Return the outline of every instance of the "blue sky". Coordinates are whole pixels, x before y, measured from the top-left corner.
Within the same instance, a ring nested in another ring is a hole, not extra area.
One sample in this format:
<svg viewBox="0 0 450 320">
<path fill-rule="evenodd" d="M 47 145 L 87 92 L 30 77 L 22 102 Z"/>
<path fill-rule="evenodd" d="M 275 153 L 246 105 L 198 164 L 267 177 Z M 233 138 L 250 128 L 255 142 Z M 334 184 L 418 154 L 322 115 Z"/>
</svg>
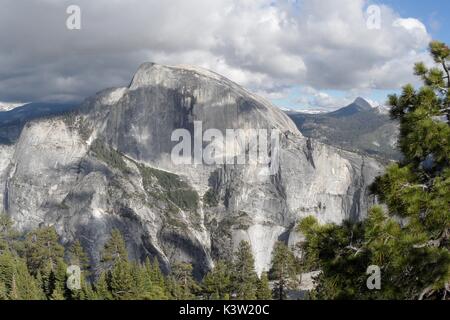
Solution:
<svg viewBox="0 0 450 320">
<path fill-rule="evenodd" d="M 409 16 L 417 18 L 425 24 L 429 32 L 433 37 L 435 39 L 450 43 L 450 1 L 444 0 L 386 0 L 382 2 L 390 6 L 403 16 Z"/>
</svg>

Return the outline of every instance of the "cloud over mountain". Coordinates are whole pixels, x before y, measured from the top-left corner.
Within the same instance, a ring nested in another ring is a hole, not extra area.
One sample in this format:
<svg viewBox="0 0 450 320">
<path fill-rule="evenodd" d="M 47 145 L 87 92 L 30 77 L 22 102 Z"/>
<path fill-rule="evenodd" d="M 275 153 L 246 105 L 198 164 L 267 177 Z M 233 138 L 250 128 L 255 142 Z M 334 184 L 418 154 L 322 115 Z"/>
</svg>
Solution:
<svg viewBox="0 0 450 320">
<path fill-rule="evenodd" d="M 80 99 L 106 87 L 126 84 L 138 65 L 145 60 L 171 64 L 195 64 L 214 70 L 247 87 L 270 96 L 293 86 L 310 86 L 317 90 L 328 89 L 348 90 L 353 89 L 394 89 L 412 80 L 411 65 L 414 61 L 424 59 L 423 51 L 430 38 L 425 26 L 417 19 L 401 16 L 387 6 L 381 6 L 381 29 L 367 29 L 367 0 L 319 0 L 285 1 L 259 0 L 253 1 L 221 0 L 162 1 L 114 0 L 80 0 L 75 2 L 48 0 L 19 1 L 3 0 L 0 15 L 0 98 L 7 101 L 64 100 Z M 82 30 L 66 30 L 66 7 L 75 3 L 81 7 Z"/>
</svg>

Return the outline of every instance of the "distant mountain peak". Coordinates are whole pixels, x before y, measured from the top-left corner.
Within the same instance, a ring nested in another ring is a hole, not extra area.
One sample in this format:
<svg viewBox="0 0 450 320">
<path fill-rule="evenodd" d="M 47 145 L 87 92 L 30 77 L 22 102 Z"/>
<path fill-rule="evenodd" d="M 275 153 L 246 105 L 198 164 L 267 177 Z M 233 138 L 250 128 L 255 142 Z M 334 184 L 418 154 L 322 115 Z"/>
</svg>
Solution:
<svg viewBox="0 0 450 320">
<path fill-rule="evenodd" d="M 361 112 L 365 112 L 374 110 L 374 109 L 370 103 L 366 100 L 364 98 L 358 97 L 354 102 L 347 106 L 330 113 L 329 114 L 333 116 L 337 116 L 342 117 L 350 116 Z"/>
<path fill-rule="evenodd" d="M 398 123 L 390 119 L 389 114 L 389 107 L 377 104 L 360 97 L 347 106 L 332 112 L 321 114 L 313 114 L 286 112 L 294 121 L 302 134 L 307 138 L 318 139 L 319 141 L 351 151 L 356 151 L 368 155 L 374 155 L 386 160 L 400 160 L 401 156 L 395 145 L 398 135 Z"/>
<path fill-rule="evenodd" d="M 365 99 L 361 97 L 357 97 L 353 103 L 353 104 L 358 106 L 359 107 L 364 110 L 371 110 L 373 108 L 371 104 Z"/>
</svg>

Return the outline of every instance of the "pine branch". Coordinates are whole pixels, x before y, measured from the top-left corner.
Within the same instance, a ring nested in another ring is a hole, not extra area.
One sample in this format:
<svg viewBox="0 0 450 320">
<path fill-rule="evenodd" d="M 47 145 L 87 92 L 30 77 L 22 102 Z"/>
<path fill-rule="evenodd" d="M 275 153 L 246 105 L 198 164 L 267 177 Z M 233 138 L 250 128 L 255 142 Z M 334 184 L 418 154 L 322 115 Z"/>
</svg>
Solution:
<svg viewBox="0 0 450 320">
<path fill-rule="evenodd" d="M 429 296 L 433 294 L 434 292 L 434 290 L 432 286 L 428 286 L 430 287 L 425 288 L 422 292 L 419 297 L 419 300 L 423 300 L 426 295 Z"/>
<path fill-rule="evenodd" d="M 447 91 L 444 91 L 444 93 L 447 93 L 450 88 L 450 73 L 449 69 L 450 69 L 447 65 L 445 60 L 442 60 L 442 65 L 444 70 L 446 74 L 447 84 Z M 449 101 L 448 107 L 445 109 L 447 114 L 448 125 L 450 126 L 450 103 Z"/>
<path fill-rule="evenodd" d="M 431 240 L 423 244 L 418 245 L 414 245 L 413 248 L 418 249 L 429 247 L 439 247 L 440 245 L 440 241 L 438 240 Z"/>
<path fill-rule="evenodd" d="M 402 185 L 400 189 L 401 190 L 403 190 L 407 188 L 422 188 L 424 190 L 430 189 L 428 188 L 430 187 L 424 184 L 415 184 L 415 185 L 407 183 L 407 184 Z"/>
<path fill-rule="evenodd" d="M 447 298 L 447 293 L 450 293 L 450 280 L 449 282 L 445 284 L 445 286 L 443 298 L 442 300 L 446 300 Z"/>
<path fill-rule="evenodd" d="M 356 256 L 361 253 L 365 251 L 367 249 L 363 248 L 357 248 L 352 245 L 350 245 L 344 248 L 349 249 L 355 251 L 355 254 L 354 255 Z"/>
<path fill-rule="evenodd" d="M 445 60 L 443 60 L 442 63 L 442 65 L 446 74 L 447 82 L 447 87 L 450 88 L 450 72 L 448 67 L 445 62 Z"/>
<path fill-rule="evenodd" d="M 413 248 L 417 249 L 429 247 L 434 247 L 438 248 L 441 247 L 442 243 L 448 240 L 449 239 L 450 231 L 448 228 L 444 230 L 439 238 L 435 240 L 431 240 L 423 244 L 418 245 L 414 245 Z"/>
</svg>

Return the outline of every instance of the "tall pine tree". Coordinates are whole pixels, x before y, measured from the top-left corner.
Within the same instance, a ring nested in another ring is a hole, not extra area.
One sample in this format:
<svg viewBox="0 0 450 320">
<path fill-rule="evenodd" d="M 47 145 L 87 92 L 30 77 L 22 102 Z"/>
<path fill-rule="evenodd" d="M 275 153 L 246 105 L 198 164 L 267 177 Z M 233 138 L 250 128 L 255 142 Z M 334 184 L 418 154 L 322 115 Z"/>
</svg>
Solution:
<svg viewBox="0 0 450 320">
<path fill-rule="evenodd" d="M 368 219 L 362 225 L 320 226 L 310 219 L 300 226 L 308 239 L 303 245 L 305 251 L 323 272 L 319 278 L 318 297 L 345 298 L 414 299 L 449 299 L 450 295 L 450 134 L 450 48 L 443 43 L 435 41 L 430 44 L 430 53 L 436 65 L 430 69 L 423 63 L 416 64 L 414 72 L 424 81 L 424 86 L 416 90 L 412 85 L 406 85 L 400 95 L 390 95 L 389 100 L 392 117 L 400 122 L 400 135 L 398 145 L 405 158 L 400 162 L 388 167 L 386 173 L 377 179 L 373 186 L 373 191 L 387 207 L 386 211 L 379 207 L 373 208 Z M 371 265 L 378 265 L 381 270 L 381 290 L 369 290 L 366 284 L 366 268 Z M 331 292 L 342 293 L 337 295 Z"/>
<path fill-rule="evenodd" d="M 231 287 L 231 268 L 230 264 L 223 260 L 219 260 L 215 265 L 214 269 L 209 272 L 203 279 L 203 291 L 207 299 L 216 300 L 229 300 L 231 295 L 232 288 Z"/>
<path fill-rule="evenodd" d="M 121 233 L 118 229 L 112 230 L 110 239 L 106 243 L 102 255 L 102 259 L 103 267 L 106 272 L 106 280 L 107 286 L 112 298 L 116 300 L 127 300 L 135 298 L 135 293 L 134 289 L 135 281 L 133 277 L 133 270 L 132 265 L 129 260 L 125 242 Z"/>
<path fill-rule="evenodd" d="M 256 296 L 258 300 L 271 300 L 272 298 L 272 291 L 270 288 L 269 279 L 267 273 L 268 272 L 263 272 L 258 282 Z"/>
<path fill-rule="evenodd" d="M 270 277 L 274 282 L 273 295 L 275 299 L 282 300 L 286 298 L 289 290 L 293 290 L 297 288 L 298 284 L 297 273 L 297 262 L 295 257 L 293 253 L 285 243 L 281 242 L 277 242 L 273 251 L 272 256 L 272 267 L 270 271 Z"/>
<path fill-rule="evenodd" d="M 39 275 L 43 290 L 48 298 L 50 298 L 55 290 L 59 291 L 59 295 L 64 295 L 66 292 L 66 274 L 67 266 L 64 261 L 64 247 L 59 244 L 59 238 L 54 227 L 42 227 L 27 234 L 24 247 L 24 253 L 27 265 L 32 275 L 36 276 Z"/>
<path fill-rule="evenodd" d="M 256 293 L 258 285 L 258 278 L 257 274 L 255 270 L 255 263 L 251 248 L 249 243 L 243 240 L 239 245 L 235 253 L 233 269 L 232 280 L 232 287 L 235 295 L 237 299 L 248 300 L 252 300 L 256 299 Z"/>
<path fill-rule="evenodd" d="M 192 265 L 188 263 L 180 262 L 173 264 L 171 274 L 169 278 L 169 282 L 170 292 L 172 297 L 177 300 L 181 300 L 194 299 L 196 295 L 200 290 L 199 286 L 193 277 L 192 273 L 193 269 Z"/>
</svg>

